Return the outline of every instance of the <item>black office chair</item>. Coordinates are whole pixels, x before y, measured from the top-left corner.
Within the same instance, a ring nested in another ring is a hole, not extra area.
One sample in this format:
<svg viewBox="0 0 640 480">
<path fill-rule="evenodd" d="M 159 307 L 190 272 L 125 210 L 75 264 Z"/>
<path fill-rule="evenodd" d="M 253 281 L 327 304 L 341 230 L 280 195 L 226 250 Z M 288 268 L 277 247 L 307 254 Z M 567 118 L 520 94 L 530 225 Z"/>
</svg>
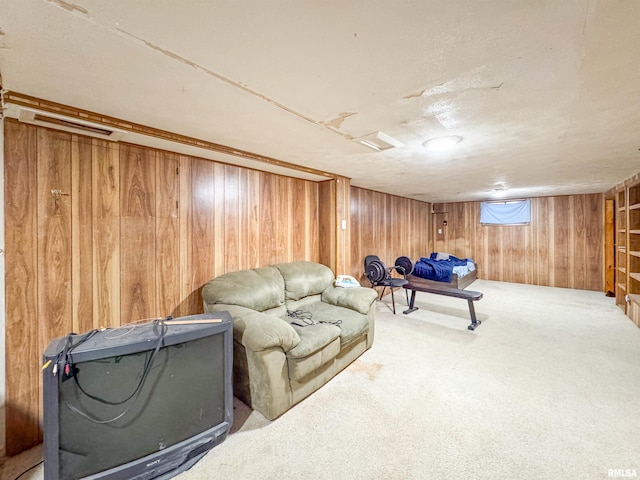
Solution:
<svg viewBox="0 0 640 480">
<path fill-rule="evenodd" d="M 383 297 L 387 287 L 391 289 L 393 311 L 394 315 L 396 313 L 395 306 L 394 289 L 402 287 L 408 283 L 403 267 L 400 268 L 396 265 L 388 269 L 380 259 L 374 255 L 367 255 L 364 260 L 365 275 L 369 280 L 372 287 L 383 287 L 379 300 Z M 403 275 L 403 278 L 394 277 L 390 274 L 394 269 Z M 406 292 L 407 298 L 407 304 L 409 303 L 408 296 L 408 292 Z"/>
</svg>

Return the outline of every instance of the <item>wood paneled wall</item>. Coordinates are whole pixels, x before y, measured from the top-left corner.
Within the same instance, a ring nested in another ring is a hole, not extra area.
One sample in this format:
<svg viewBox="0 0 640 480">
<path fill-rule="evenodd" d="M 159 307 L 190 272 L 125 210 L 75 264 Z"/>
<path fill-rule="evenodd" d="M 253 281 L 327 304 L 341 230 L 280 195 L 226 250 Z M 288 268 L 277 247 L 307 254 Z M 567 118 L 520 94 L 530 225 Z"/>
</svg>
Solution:
<svg viewBox="0 0 640 480">
<path fill-rule="evenodd" d="M 202 312 L 201 286 L 212 278 L 225 272 L 296 260 L 319 261 L 318 183 L 310 182 L 141 147 L 86 138 L 6 120 L 5 125 L 6 325 L 6 411 L 7 455 L 13 455 L 40 442 L 41 399 L 40 359 L 50 339 L 102 326 L 113 327 L 143 319 Z"/>
<path fill-rule="evenodd" d="M 469 202 L 434 204 L 433 226 L 434 236 L 434 250 L 450 253 L 460 257 L 470 257 L 475 259 L 479 266 L 479 276 L 485 279 L 519 283 L 602 291 L 604 287 L 604 196 L 600 194 L 531 198 L 531 224 L 524 226 L 497 226 L 480 224 L 480 202 Z M 437 233 L 442 228 L 442 234 Z"/>
<path fill-rule="evenodd" d="M 331 180 L 320 182 L 319 187 L 319 203 L 322 207 L 319 218 L 320 230 L 320 262 L 330 267 L 335 272 L 349 272 L 351 268 L 351 230 L 348 226 L 350 215 L 350 179 L 345 177 L 338 176 Z M 343 220 L 346 224 L 343 229 Z"/>
<path fill-rule="evenodd" d="M 372 254 L 377 255 L 388 266 L 392 266 L 398 256 L 407 256 L 413 260 L 431 253 L 430 212 L 432 204 L 355 187 L 351 187 L 351 273 L 364 285 L 369 285 L 365 277 L 363 262 L 365 256 Z"/>
<path fill-rule="evenodd" d="M 532 223 L 525 227 L 480 226 L 478 202 L 439 204 L 431 204 L 350 186 L 343 178 L 319 184 L 152 149 L 86 138 L 5 120 L 6 366 L 6 411 L 7 455 L 12 455 L 41 442 L 41 400 L 40 361 L 43 350 L 52 338 L 101 326 L 112 327 L 143 319 L 202 312 L 201 285 L 224 272 L 296 260 L 321 261 L 335 266 L 363 281 L 363 258 L 372 253 L 389 265 L 404 254 L 413 260 L 437 250 L 477 259 L 481 278 L 496 280 L 596 290 L 603 288 L 603 195 L 584 195 L 532 199 Z M 349 229 L 340 236 L 337 223 L 347 216 Z M 440 236 L 436 232 L 444 219 L 448 223 Z"/>
</svg>

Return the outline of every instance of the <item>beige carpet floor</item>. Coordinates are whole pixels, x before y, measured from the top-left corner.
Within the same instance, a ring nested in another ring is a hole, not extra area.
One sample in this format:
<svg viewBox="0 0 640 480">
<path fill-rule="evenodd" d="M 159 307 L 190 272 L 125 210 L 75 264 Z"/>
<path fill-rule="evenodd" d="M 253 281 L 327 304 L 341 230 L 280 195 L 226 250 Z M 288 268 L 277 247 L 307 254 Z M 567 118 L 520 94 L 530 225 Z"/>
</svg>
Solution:
<svg viewBox="0 0 640 480">
<path fill-rule="evenodd" d="M 401 293 L 399 313 L 392 316 L 389 296 L 377 304 L 376 337 L 372 348 L 324 387 L 271 423 L 236 400 L 233 432 L 189 471 L 177 477 L 181 480 L 236 479 L 604 479 L 621 474 L 640 475 L 640 330 L 602 293 L 478 280 L 467 289 L 484 292 L 484 298 L 475 304 L 478 317 L 483 323 L 474 333 L 466 329 L 470 317 L 465 300 L 418 293 L 416 304 L 421 309 L 407 316 L 400 313 L 406 303 Z M 40 459 L 41 450 L 36 448 L 5 463 L 2 478 L 11 480 Z M 20 479 L 43 479 L 41 465 Z"/>
</svg>

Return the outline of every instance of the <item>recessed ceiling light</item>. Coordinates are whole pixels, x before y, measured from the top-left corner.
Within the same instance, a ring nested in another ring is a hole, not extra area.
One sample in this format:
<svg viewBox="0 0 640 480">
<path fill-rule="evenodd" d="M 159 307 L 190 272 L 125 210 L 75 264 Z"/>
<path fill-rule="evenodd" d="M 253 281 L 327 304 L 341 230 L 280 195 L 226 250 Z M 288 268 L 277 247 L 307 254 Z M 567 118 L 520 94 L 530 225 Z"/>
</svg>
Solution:
<svg viewBox="0 0 640 480">
<path fill-rule="evenodd" d="M 463 138 L 460 136 L 454 135 L 449 136 L 445 136 L 433 138 L 426 141 L 421 145 L 430 150 L 439 152 L 440 151 L 444 151 L 451 148 L 461 142 Z"/>
</svg>

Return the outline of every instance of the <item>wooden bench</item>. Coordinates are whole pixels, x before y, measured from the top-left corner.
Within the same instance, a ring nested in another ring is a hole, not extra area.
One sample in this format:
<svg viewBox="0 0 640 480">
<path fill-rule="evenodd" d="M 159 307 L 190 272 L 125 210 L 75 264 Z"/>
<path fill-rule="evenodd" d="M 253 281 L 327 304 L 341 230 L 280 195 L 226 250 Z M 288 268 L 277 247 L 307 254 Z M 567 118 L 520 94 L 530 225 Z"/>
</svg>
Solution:
<svg viewBox="0 0 640 480">
<path fill-rule="evenodd" d="M 446 286 L 416 284 L 410 282 L 402 287 L 408 290 L 411 290 L 411 295 L 409 308 L 402 313 L 407 314 L 419 309 L 415 305 L 415 299 L 416 291 L 467 299 L 471 318 L 471 323 L 467 328 L 472 331 L 481 324 L 481 321 L 477 320 L 473 302 L 479 300 L 484 296 L 481 292 L 459 289 Z"/>
</svg>

